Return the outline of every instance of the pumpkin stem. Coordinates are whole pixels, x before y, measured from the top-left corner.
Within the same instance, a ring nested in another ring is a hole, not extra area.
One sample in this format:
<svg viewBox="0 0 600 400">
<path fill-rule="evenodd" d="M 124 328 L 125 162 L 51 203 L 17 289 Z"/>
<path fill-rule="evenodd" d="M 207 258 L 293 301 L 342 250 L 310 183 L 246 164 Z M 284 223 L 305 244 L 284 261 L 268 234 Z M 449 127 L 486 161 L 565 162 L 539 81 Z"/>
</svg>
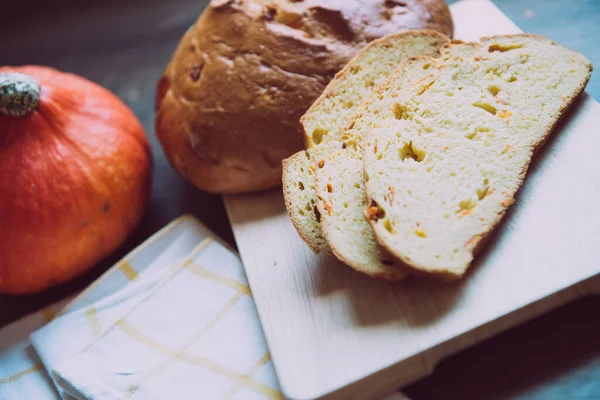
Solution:
<svg viewBox="0 0 600 400">
<path fill-rule="evenodd" d="M 21 117 L 27 115 L 33 111 L 38 107 L 40 99 L 40 85 L 38 81 L 27 75 L 15 72 L 8 72 L 4 73 L 0 73 L 0 114 L 5 116 L 14 117 Z"/>
</svg>

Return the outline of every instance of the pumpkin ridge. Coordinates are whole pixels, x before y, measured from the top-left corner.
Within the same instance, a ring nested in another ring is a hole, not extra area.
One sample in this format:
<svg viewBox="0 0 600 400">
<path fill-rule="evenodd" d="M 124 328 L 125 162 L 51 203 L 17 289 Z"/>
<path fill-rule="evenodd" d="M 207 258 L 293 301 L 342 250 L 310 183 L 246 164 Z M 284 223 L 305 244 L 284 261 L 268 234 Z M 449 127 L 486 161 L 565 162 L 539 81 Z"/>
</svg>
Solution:
<svg viewBox="0 0 600 400">
<path fill-rule="evenodd" d="M 103 195 L 108 196 L 110 195 L 109 184 L 99 177 L 95 177 L 89 170 L 89 165 L 94 165 L 95 161 L 91 157 L 78 147 L 78 145 L 74 142 L 63 132 L 51 123 L 43 112 L 38 113 L 42 120 L 47 126 L 54 140 L 58 141 L 72 152 L 74 156 L 70 161 L 74 161 L 78 164 L 79 170 L 93 188 Z"/>
<path fill-rule="evenodd" d="M 2 144 L 0 144 L 0 150 L 7 146 L 8 143 L 13 139 L 15 135 L 14 132 L 16 124 L 10 124 L 10 130 L 8 134 L 7 133 L 6 138 Z"/>
<path fill-rule="evenodd" d="M 113 120 L 109 120 L 103 123 L 109 127 L 116 131 L 119 131 L 126 134 L 126 137 L 131 138 L 138 144 L 140 148 L 144 150 L 146 153 L 151 154 L 149 146 L 146 145 L 146 137 L 136 134 L 136 130 L 129 127 L 125 130 L 120 126 L 115 125 Z M 78 117 L 86 117 L 96 119 L 100 119 L 101 115 L 82 108 L 78 106 L 77 111 L 80 116 Z M 130 117 L 137 120 L 137 117 L 134 112 L 130 112 Z M 57 103 L 54 100 L 53 103 Z"/>
<path fill-rule="evenodd" d="M 84 132 L 87 128 L 85 119 L 102 120 L 103 124 L 115 132 L 119 132 L 123 134 L 120 139 L 129 143 L 126 147 L 133 146 L 137 147 L 141 158 L 145 157 L 149 160 L 150 170 L 152 170 L 152 153 L 145 136 L 137 134 L 135 128 L 137 127 L 139 131 L 143 132 L 143 128 L 132 111 L 124 107 L 119 110 L 120 114 L 127 113 L 129 118 L 135 121 L 137 126 L 129 125 L 125 129 L 121 126 L 116 125 L 114 119 L 110 118 L 105 118 L 100 111 L 108 107 L 98 104 L 88 104 L 89 108 L 82 107 L 81 103 L 74 102 L 71 97 L 61 96 L 61 92 L 53 88 L 53 93 L 44 102 L 44 106 L 50 113 L 60 115 L 60 110 L 65 109 L 75 110 L 75 118 L 70 118 L 65 122 L 61 121 L 61 128 L 59 129 L 45 117 L 45 122 L 52 128 L 52 132 L 58 133 L 60 137 L 61 143 L 68 143 L 68 147 L 74 152 L 81 155 L 90 164 L 94 164 L 94 160 L 89 157 L 65 132 L 72 132 L 75 126 L 75 131 L 79 131 Z M 111 187 L 111 182 L 106 181 L 105 175 L 95 177 L 86 169 L 87 164 L 78 163 L 84 171 L 89 183 L 100 192 L 97 188 L 100 186 L 103 194 L 110 195 L 111 191 L 106 189 Z M 120 100 L 112 92 L 100 87 L 104 93 L 110 96 L 115 100 Z"/>
</svg>

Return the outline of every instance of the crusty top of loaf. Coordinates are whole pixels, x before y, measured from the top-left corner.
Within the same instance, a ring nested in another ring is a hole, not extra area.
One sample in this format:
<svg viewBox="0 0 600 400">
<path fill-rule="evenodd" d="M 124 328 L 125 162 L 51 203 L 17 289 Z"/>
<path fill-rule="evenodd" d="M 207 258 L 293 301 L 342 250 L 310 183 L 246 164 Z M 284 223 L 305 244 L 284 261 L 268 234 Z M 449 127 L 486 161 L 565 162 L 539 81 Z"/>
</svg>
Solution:
<svg viewBox="0 0 600 400">
<path fill-rule="evenodd" d="M 433 28 L 450 35 L 453 29 L 450 13 L 442 0 L 406 0 L 402 2 L 390 0 L 331 0 L 327 1 L 305 0 L 213 0 L 194 26 L 185 34 L 158 86 L 156 131 L 170 161 L 180 173 L 187 177 L 197 186 L 213 192 L 241 192 L 271 187 L 280 184 L 281 160 L 304 147 L 298 132 L 298 120 L 320 94 L 330 80 L 367 42 L 391 33 L 414 28 Z"/>
<path fill-rule="evenodd" d="M 391 33 L 413 29 L 433 29 L 452 37 L 454 26 L 445 2 L 437 0 L 293 0 L 213 0 L 209 5 L 215 9 L 230 12 L 234 11 L 246 13 L 255 19 L 261 19 L 274 24 L 269 27 L 275 34 L 293 37 L 300 40 L 316 44 L 320 41 L 337 40 L 341 45 L 357 43 L 362 45 Z"/>
</svg>

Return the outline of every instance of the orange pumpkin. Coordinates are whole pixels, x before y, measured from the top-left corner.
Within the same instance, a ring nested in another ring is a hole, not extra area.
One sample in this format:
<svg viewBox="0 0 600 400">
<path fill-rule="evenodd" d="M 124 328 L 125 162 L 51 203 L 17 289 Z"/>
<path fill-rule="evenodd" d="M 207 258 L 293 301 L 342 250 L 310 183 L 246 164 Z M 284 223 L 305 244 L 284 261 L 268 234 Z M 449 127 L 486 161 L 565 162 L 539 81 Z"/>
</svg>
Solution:
<svg viewBox="0 0 600 400">
<path fill-rule="evenodd" d="M 150 193 L 152 161 L 149 144 L 141 125 L 132 112 L 114 95 L 102 87 L 83 78 L 44 67 L 0 67 L 0 293 L 20 294 L 37 292 L 80 275 L 120 246 L 140 221 Z"/>
</svg>

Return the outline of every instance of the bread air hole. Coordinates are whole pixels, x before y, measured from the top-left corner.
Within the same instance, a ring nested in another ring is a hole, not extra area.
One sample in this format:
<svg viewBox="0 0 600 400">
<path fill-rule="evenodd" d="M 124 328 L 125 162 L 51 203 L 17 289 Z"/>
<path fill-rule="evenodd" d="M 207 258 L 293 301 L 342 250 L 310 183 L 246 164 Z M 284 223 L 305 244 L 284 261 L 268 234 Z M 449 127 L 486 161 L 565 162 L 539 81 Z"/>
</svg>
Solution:
<svg viewBox="0 0 600 400">
<path fill-rule="evenodd" d="M 418 228 L 414 231 L 417 236 L 421 238 L 426 238 L 428 237 L 426 232 L 423 230 Z"/>
<path fill-rule="evenodd" d="M 486 196 L 489 190 L 489 186 L 485 186 L 482 188 L 477 189 L 477 194 L 480 201 L 484 199 Z"/>
<path fill-rule="evenodd" d="M 298 182 L 298 186 L 301 191 L 304 190 L 305 187 L 304 186 L 303 182 Z"/>
<path fill-rule="evenodd" d="M 411 159 L 417 162 L 422 162 L 426 155 L 425 151 L 414 146 L 412 141 L 404 143 L 402 147 L 400 147 L 398 151 L 400 159 L 404 161 L 408 159 Z"/>
<path fill-rule="evenodd" d="M 319 223 L 321 222 L 321 215 L 316 205 L 315 207 L 314 205 L 313 210 L 316 218 Z"/>
<path fill-rule="evenodd" d="M 383 223 L 384 228 L 391 234 L 396 234 L 397 232 L 393 225 L 393 224 L 390 219 L 385 219 Z"/>
<path fill-rule="evenodd" d="M 312 135 L 312 139 L 315 144 L 318 145 L 322 142 L 324 136 L 327 135 L 328 131 L 322 128 L 317 128 L 313 130 Z"/>
<path fill-rule="evenodd" d="M 474 103 L 472 103 L 472 106 L 479 108 L 493 115 L 496 115 L 497 111 L 497 109 L 492 105 L 486 102 L 478 101 Z"/>
<path fill-rule="evenodd" d="M 466 199 L 459 202 L 459 210 L 461 211 L 472 210 L 477 205 L 477 201 L 472 198 L 468 199 Z"/>
<path fill-rule="evenodd" d="M 432 87 L 436 82 L 436 80 L 433 80 L 433 81 L 421 87 L 417 93 L 418 96 L 422 95 L 424 93 Z"/>
<path fill-rule="evenodd" d="M 472 140 L 479 138 L 479 133 L 490 132 L 490 130 L 489 128 L 484 126 L 479 126 L 481 127 L 474 128 L 476 129 L 472 132 L 465 135 L 466 138 Z"/>
<path fill-rule="evenodd" d="M 506 81 L 510 83 L 516 82 L 519 79 L 514 75 L 507 79 L 505 74 L 501 71 L 499 67 L 491 67 L 486 70 L 486 73 L 491 74 Z"/>
<path fill-rule="evenodd" d="M 408 110 L 408 108 L 399 103 L 395 103 L 393 106 L 393 113 L 395 118 L 399 120 L 409 119 Z"/>
<path fill-rule="evenodd" d="M 491 74 L 500 78 L 502 77 L 502 73 L 499 68 L 500 67 L 495 66 L 493 67 L 491 67 L 486 70 L 486 73 Z"/>
<path fill-rule="evenodd" d="M 479 199 L 480 201 L 484 199 L 487 195 L 489 192 L 489 179 L 485 178 L 483 181 L 483 185 L 482 187 L 477 189 L 476 191 Z"/>
<path fill-rule="evenodd" d="M 355 65 L 350 68 L 350 72 L 353 74 L 356 74 L 362 70 L 362 67 L 359 65 Z"/>
<path fill-rule="evenodd" d="M 496 85 L 492 85 L 488 87 L 488 92 L 494 96 L 498 95 L 498 93 L 502 90 Z"/>
<path fill-rule="evenodd" d="M 523 48 L 523 44 L 512 44 L 508 43 L 510 44 L 493 44 L 488 47 L 488 51 L 491 52 L 506 52 L 512 50 Z"/>
<path fill-rule="evenodd" d="M 431 64 L 430 63 L 426 63 L 428 64 L 423 65 L 423 70 L 426 70 L 430 68 Z"/>
</svg>

